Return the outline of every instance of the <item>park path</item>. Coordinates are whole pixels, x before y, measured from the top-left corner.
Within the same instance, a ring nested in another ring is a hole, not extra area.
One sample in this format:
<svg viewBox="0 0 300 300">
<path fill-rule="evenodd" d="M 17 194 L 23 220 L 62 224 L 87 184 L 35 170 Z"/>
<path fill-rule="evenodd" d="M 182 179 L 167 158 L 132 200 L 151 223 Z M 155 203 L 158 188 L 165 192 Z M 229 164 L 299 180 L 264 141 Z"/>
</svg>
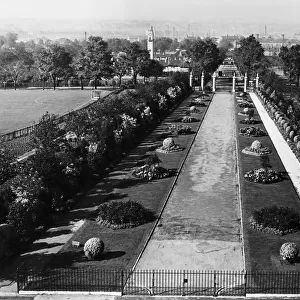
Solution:
<svg viewBox="0 0 300 300">
<path fill-rule="evenodd" d="M 163 212 L 161 219 L 137 265 L 137 269 L 220 270 L 244 270 L 244 264 L 240 207 L 238 192 L 238 185 L 236 151 L 236 133 L 234 100 L 231 94 L 225 93 L 217 93 L 214 97 L 192 147 L 178 180 L 177 185 L 173 191 Z"/>
</svg>

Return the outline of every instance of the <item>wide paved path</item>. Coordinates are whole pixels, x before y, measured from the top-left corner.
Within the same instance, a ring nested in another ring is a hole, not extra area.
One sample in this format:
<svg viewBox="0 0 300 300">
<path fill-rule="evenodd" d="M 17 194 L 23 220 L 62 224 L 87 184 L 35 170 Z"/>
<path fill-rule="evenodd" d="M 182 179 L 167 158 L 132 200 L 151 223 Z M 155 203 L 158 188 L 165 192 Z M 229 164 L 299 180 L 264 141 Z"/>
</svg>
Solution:
<svg viewBox="0 0 300 300">
<path fill-rule="evenodd" d="M 240 208 L 237 184 L 238 184 L 236 158 L 236 136 L 234 102 L 231 94 L 225 93 L 217 93 L 214 97 L 180 175 L 176 186 L 171 195 L 163 213 L 162 218 L 137 265 L 137 269 L 165 269 L 208 270 L 244 270 L 244 265 Z"/>
</svg>

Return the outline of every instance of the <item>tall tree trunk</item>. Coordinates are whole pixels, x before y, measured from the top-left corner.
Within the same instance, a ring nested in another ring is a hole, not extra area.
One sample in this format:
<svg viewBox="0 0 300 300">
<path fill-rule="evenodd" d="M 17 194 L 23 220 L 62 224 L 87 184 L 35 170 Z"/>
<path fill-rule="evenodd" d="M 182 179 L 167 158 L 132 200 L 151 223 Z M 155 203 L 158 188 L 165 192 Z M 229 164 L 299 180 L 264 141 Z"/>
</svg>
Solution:
<svg viewBox="0 0 300 300">
<path fill-rule="evenodd" d="M 16 85 L 16 80 L 14 80 L 14 89 L 15 91 L 17 86 Z"/>
<path fill-rule="evenodd" d="M 97 77 L 95 77 L 94 80 L 94 89 L 97 89 Z"/>
<path fill-rule="evenodd" d="M 134 71 L 133 76 L 132 80 L 133 78 L 133 84 L 136 85 L 137 83 L 137 75 Z"/>
<path fill-rule="evenodd" d="M 53 82 L 53 88 L 55 91 L 56 87 L 56 76 L 52 76 Z"/>
<path fill-rule="evenodd" d="M 119 75 L 119 86 L 120 88 L 121 84 L 122 75 Z"/>
<path fill-rule="evenodd" d="M 81 77 L 80 80 L 81 90 L 83 90 L 83 79 Z"/>
<path fill-rule="evenodd" d="M 47 80 L 43 79 L 43 91 L 45 88 L 45 81 Z"/>
</svg>

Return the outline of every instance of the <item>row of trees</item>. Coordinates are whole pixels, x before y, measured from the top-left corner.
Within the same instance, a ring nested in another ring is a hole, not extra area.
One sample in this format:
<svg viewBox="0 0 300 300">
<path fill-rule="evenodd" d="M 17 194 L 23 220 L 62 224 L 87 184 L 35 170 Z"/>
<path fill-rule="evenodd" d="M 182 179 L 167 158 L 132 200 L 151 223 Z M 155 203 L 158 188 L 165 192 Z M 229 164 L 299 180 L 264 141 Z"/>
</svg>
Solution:
<svg viewBox="0 0 300 300">
<path fill-rule="evenodd" d="M 54 90 L 58 78 L 62 78 L 67 82 L 68 78 L 74 76 L 81 80 L 81 87 L 83 78 L 93 79 L 95 88 L 97 88 L 98 81 L 103 78 L 107 79 L 117 75 L 120 83 L 123 76 L 127 74 L 132 74 L 133 83 L 136 84 L 137 74 L 146 77 L 154 76 L 156 77 L 162 74 L 163 68 L 158 61 L 150 60 L 149 52 L 143 49 L 139 43 L 130 43 L 124 48 L 124 52 L 119 52 L 117 55 L 113 56 L 108 44 L 101 37 L 91 36 L 88 40 L 81 45 L 76 53 L 72 53 L 65 47 L 56 43 L 40 44 L 33 49 L 27 49 L 23 43 L 17 43 L 3 44 L 0 51 L 0 76 L 2 81 L 5 82 L 9 80 L 14 82 L 15 89 L 18 81 L 28 82 L 35 79 L 45 82 L 50 78 L 53 83 Z"/>
<path fill-rule="evenodd" d="M 150 59 L 149 54 L 143 41 L 132 43 L 125 39 L 111 39 L 104 41 L 101 37 L 95 36 L 89 37 L 87 41 L 80 42 L 76 40 L 61 39 L 56 42 L 39 40 L 36 42 L 31 41 L 27 42 L 17 42 L 17 35 L 13 34 L 9 34 L 0 37 L 0 79 L 2 82 L 13 81 L 15 88 L 18 82 L 28 83 L 32 81 L 40 81 L 45 82 L 49 80 L 53 83 L 54 90 L 58 79 L 62 79 L 66 83 L 68 79 L 73 77 L 79 79 L 82 89 L 84 79 L 92 80 L 96 89 L 100 79 L 107 79 L 117 75 L 120 85 L 123 76 L 131 74 L 133 83 L 136 85 L 137 75 L 141 75 L 145 78 L 152 76 L 157 77 L 162 75 L 163 68 L 158 61 Z M 155 43 L 156 49 L 162 52 L 179 47 L 184 47 L 187 54 L 184 66 L 191 68 L 195 73 L 205 71 L 205 72 L 212 73 L 224 58 L 227 50 L 224 45 L 219 49 L 211 39 L 185 39 L 179 45 L 178 41 L 167 38 L 158 38 Z"/>
</svg>

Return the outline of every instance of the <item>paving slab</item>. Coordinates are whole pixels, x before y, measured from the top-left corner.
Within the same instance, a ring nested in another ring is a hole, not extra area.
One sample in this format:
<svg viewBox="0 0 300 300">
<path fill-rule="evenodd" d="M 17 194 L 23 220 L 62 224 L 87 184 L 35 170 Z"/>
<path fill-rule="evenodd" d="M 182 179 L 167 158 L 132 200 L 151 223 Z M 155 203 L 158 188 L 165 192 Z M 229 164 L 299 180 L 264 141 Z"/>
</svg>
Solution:
<svg viewBox="0 0 300 300">
<path fill-rule="evenodd" d="M 142 256 L 137 265 L 137 269 L 174 269 L 179 270 L 183 269 L 194 270 L 244 270 L 243 246 L 241 225 L 240 204 L 237 187 L 238 183 L 237 173 L 235 113 L 233 96 L 228 93 L 217 93 L 214 97 L 203 122 L 178 180 L 177 185 L 173 191 L 163 212 L 161 219 Z"/>
</svg>

